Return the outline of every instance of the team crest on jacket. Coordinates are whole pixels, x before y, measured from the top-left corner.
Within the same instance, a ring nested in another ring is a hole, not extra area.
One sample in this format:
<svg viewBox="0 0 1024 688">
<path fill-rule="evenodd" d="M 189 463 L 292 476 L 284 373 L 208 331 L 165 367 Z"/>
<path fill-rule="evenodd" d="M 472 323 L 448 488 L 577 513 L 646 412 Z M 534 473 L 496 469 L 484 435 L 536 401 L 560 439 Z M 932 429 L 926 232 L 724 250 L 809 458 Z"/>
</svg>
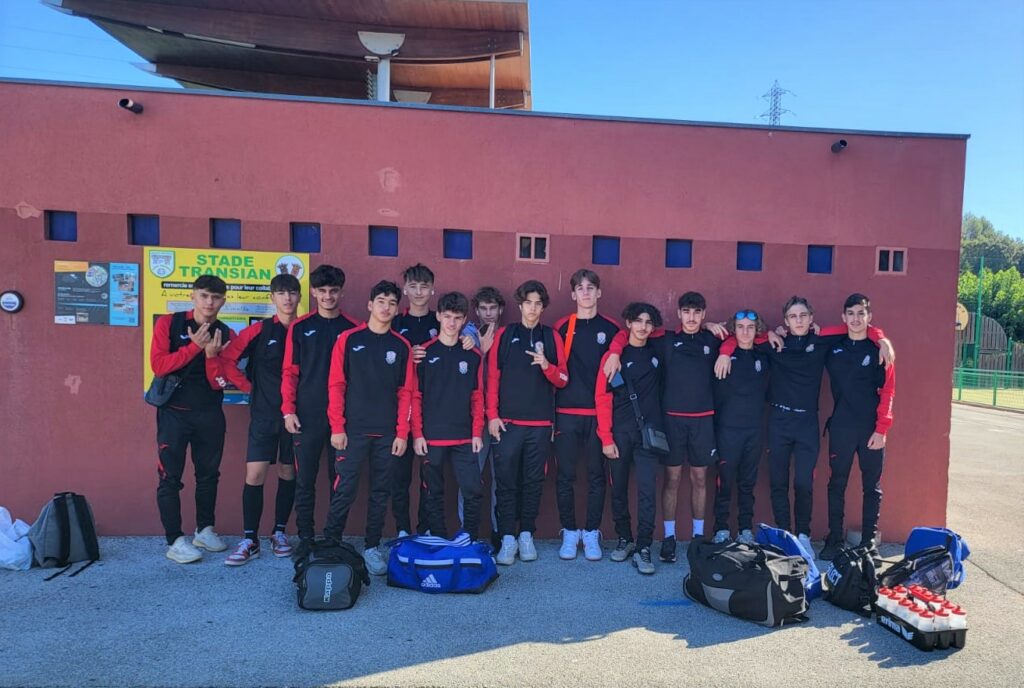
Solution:
<svg viewBox="0 0 1024 688">
<path fill-rule="evenodd" d="M 602 345 L 606 343 L 607 338 L 606 333 L 602 331 L 597 333 L 596 338 L 598 344 Z"/>
<path fill-rule="evenodd" d="M 755 371 L 759 374 L 762 370 L 762 364 L 760 360 L 756 360 L 755 363 Z"/>
<path fill-rule="evenodd" d="M 705 345 L 703 348 L 703 351 L 705 355 L 710 355 L 711 351 L 709 346 Z"/>
<path fill-rule="evenodd" d="M 466 375 L 468 372 L 468 363 L 465 361 L 460 361 L 458 367 L 460 374 Z"/>
<path fill-rule="evenodd" d="M 438 336 L 438 330 L 435 328 L 430 328 L 429 333 L 430 337 L 433 338 Z"/>
<path fill-rule="evenodd" d="M 397 359 L 397 355 L 395 351 L 387 351 L 385 357 L 386 362 L 390 365 L 394 364 Z"/>
<path fill-rule="evenodd" d="M 657 357 L 652 356 L 651 359 L 651 363 L 654 368 L 658 368 L 659 364 L 659 361 Z"/>
<path fill-rule="evenodd" d="M 815 348 L 813 343 L 810 343 L 805 349 L 805 351 L 809 353 L 814 351 L 814 347 Z"/>
<path fill-rule="evenodd" d="M 865 367 L 870 365 L 871 360 L 871 356 L 869 355 L 865 355 L 861 365 Z"/>
</svg>

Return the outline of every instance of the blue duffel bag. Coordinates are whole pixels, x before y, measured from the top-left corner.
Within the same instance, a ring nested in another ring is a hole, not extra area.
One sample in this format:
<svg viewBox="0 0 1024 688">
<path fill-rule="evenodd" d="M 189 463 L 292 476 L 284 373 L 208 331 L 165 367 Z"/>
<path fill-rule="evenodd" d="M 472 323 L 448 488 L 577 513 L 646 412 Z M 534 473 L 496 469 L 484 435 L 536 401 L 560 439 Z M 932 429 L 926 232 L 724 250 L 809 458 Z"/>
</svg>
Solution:
<svg viewBox="0 0 1024 688">
<path fill-rule="evenodd" d="M 952 577 L 948 580 L 947 588 L 952 589 L 957 587 L 963 582 L 965 575 L 964 561 L 970 556 L 970 550 L 967 544 L 960 535 L 950 529 L 938 527 L 915 527 L 908 536 L 905 546 L 905 556 L 909 557 L 921 551 L 932 547 L 943 546 L 949 552 L 952 562 Z"/>
<path fill-rule="evenodd" d="M 814 553 L 806 551 L 797 538 L 787 530 L 772 527 L 762 522 L 754 539 L 759 545 L 776 547 L 788 556 L 801 556 L 807 561 L 808 569 L 804 582 L 805 596 L 808 601 L 822 597 L 822 589 L 821 574 L 816 564 Z"/>
<path fill-rule="evenodd" d="M 467 533 L 461 532 L 452 540 L 431 536 L 410 536 L 392 541 L 387 573 L 388 586 L 405 588 L 433 594 L 446 593 L 482 593 L 499 575 L 488 543 L 474 542 Z"/>
</svg>

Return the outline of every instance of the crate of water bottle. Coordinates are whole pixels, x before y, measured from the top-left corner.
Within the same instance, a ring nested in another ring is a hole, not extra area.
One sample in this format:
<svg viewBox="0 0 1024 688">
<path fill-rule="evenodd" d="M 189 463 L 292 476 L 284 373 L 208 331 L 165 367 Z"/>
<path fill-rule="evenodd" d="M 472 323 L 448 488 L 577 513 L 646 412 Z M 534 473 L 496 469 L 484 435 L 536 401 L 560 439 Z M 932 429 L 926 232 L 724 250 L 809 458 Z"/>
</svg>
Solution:
<svg viewBox="0 0 1024 688">
<path fill-rule="evenodd" d="M 966 612 L 963 608 L 920 586 L 879 587 L 876 598 L 875 609 L 877 623 L 921 650 L 963 648 L 966 642 L 967 620 Z"/>
</svg>

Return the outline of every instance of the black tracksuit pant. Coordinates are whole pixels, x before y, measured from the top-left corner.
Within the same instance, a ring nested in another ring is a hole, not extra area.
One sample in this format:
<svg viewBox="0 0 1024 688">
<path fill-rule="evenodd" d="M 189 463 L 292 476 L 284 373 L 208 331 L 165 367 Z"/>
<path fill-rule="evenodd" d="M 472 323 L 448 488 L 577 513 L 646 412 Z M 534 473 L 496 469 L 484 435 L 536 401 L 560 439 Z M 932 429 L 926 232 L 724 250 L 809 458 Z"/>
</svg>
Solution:
<svg viewBox="0 0 1024 688">
<path fill-rule="evenodd" d="M 428 453 L 422 460 L 420 469 L 425 486 L 424 503 L 426 516 L 425 527 L 429 529 L 432 535 L 447 538 L 448 534 L 444 516 L 444 465 L 449 461 L 452 465 L 457 484 L 463 496 L 463 528 L 474 540 L 478 536 L 480 509 L 482 498 L 482 483 L 478 460 L 472 451 L 471 443 L 443 446 L 428 446 Z"/>
<path fill-rule="evenodd" d="M 586 468 L 587 480 L 587 505 L 585 530 L 599 530 L 604 507 L 607 481 L 601 443 L 596 431 L 597 419 L 593 416 L 559 413 L 556 419 L 554 445 L 557 462 L 557 503 L 562 529 L 577 530 L 575 495 L 574 490 L 577 466 L 581 459 Z"/>
<path fill-rule="evenodd" d="M 845 495 L 855 453 L 857 454 L 863 486 L 862 519 L 862 540 L 876 538 L 882 492 L 880 483 L 884 460 L 884 449 L 867 449 L 867 443 L 874 431 L 873 423 L 864 427 L 838 426 L 831 422 L 828 427 L 830 474 L 828 486 L 829 542 L 842 543 L 845 506 Z"/>
<path fill-rule="evenodd" d="M 392 513 L 395 521 L 396 531 L 405 531 L 409 533 L 414 533 L 410 514 L 411 506 L 410 489 L 413 477 L 413 466 L 417 459 L 411 441 L 406 452 L 402 457 L 394 457 L 394 478 L 390 497 Z M 424 478 L 421 470 L 419 485 L 420 500 L 417 515 L 417 532 L 423 533 L 429 528 L 426 524 L 427 514 L 425 505 Z"/>
<path fill-rule="evenodd" d="M 797 534 L 810 534 L 814 470 L 817 462 L 820 445 L 820 434 L 817 412 L 804 412 L 788 411 L 772 406 L 769 413 L 768 430 L 768 452 L 771 502 L 776 526 Z M 794 474 L 793 479 L 795 531 L 790 510 L 789 494 L 790 486 L 790 457 L 794 458 Z"/>
<path fill-rule="evenodd" d="M 390 453 L 396 435 L 378 436 L 349 434 L 346 450 L 336 452 L 335 464 L 337 477 L 324 532 L 325 537 L 340 540 L 343 535 L 349 512 L 358 492 L 360 472 L 364 463 L 369 465 L 369 490 L 367 508 L 365 543 L 367 548 L 376 547 L 380 542 L 389 497 L 393 481 L 393 465 L 395 457 Z"/>
<path fill-rule="evenodd" d="M 497 478 L 497 506 L 498 532 L 502 535 L 516 535 L 520 532 L 534 532 L 539 511 L 547 460 L 550 449 L 551 426 L 529 426 L 506 423 L 508 429 L 501 433 L 501 440 L 492 444 L 493 467 Z M 521 469 L 522 473 L 521 486 L 519 482 Z M 517 514 L 519 523 L 516 529 Z"/>
<path fill-rule="evenodd" d="M 301 433 L 293 435 L 296 476 L 296 485 L 294 506 L 298 536 L 303 539 L 312 539 L 315 534 L 314 514 L 315 506 L 315 485 L 325 447 L 330 448 L 330 427 L 326 413 L 300 413 Z M 335 462 L 328 460 L 328 499 L 330 500 L 336 478 Z"/>
<path fill-rule="evenodd" d="M 629 540 L 633 539 L 631 520 L 629 509 L 629 477 L 631 467 L 635 466 L 635 473 L 637 493 L 638 521 L 636 543 L 637 548 L 649 547 L 652 543 L 656 508 L 656 484 L 660 461 L 657 455 L 643 448 L 638 428 L 633 427 L 624 432 L 614 431 L 614 440 L 619 452 L 619 459 L 608 459 L 608 471 L 610 476 L 612 513 L 617 536 Z"/>
<path fill-rule="evenodd" d="M 190 447 L 195 476 L 196 530 L 215 525 L 215 509 L 219 476 L 225 436 L 225 418 L 220 405 L 214 408 L 201 410 L 179 410 L 167 407 L 157 409 L 158 475 L 157 504 L 168 545 L 173 543 L 176 538 L 183 535 L 180 498 L 180 492 L 184 486 L 181 479 L 184 473 L 186 450 Z"/>
<path fill-rule="evenodd" d="M 754 489 L 756 485 L 763 442 L 763 434 L 760 427 L 745 428 L 735 427 L 717 427 L 716 440 L 718 450 L 716 491 L 714 503 L 715 531 L 729 530 L 729 513 L 733 490 L 736 489 L 738 513 L 738 530 L 752 530 L 754 507 Z"/>
</svg>

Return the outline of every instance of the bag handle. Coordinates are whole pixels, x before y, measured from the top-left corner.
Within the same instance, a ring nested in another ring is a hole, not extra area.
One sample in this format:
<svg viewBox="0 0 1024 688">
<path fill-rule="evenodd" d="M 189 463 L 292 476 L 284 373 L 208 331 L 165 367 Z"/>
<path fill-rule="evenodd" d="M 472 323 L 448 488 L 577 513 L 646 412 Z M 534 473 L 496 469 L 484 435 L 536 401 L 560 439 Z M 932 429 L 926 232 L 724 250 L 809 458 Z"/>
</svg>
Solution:
<svg viewBox="0 0 1024 688">
<path fill-rule="evenodd" d="M 78 520 L 81 533 L 89 560 L 93 562 L 100 559 L 97 536 L 95 530 L 92 515 L 84 496 L 77 494 L 71 495 Z M 82 569 L 72 574 L 77 575 Z"/>
</svg>

